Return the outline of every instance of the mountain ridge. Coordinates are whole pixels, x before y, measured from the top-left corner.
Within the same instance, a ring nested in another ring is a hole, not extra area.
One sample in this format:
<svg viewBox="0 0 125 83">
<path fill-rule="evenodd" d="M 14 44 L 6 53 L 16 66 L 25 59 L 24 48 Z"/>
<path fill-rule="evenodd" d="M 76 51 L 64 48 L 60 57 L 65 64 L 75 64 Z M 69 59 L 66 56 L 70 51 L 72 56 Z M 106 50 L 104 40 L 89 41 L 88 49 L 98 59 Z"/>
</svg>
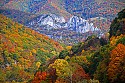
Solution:
<svg viewBox="0 0 125 83">
<path fill-rule="evenodd" d="M 78 37 L 79 33 L 78 35 L 79 31 L 80 33 L 86 32 L 85 36 L 87 33 L 90 37 L 91 32 L 96 28 L 96 31 L 98 28 L 98 31 L 101 30 L 101 32 L 97 32 L 97 34 L 101 34 L 102 35 L 108 39 L 107 35 L 110 27 L 110 25 L 113 19 L 117 16 L 117 12 L 118 12 L 125 7 L 125 3 L 120 0 L 105 1 L 101 0 L 20 0 L 22 1 L 16 0 L 8 0 L 6 4 L 5 4 L 2 2 L 4 4 L 1 8 L 5 9 L 6 11 L 6 8 L 13 9 L 25 12 L 26 14 L 27 12 L 36 16 L 33 18 L 36 18 L 41 15 L 46 14 L 46 15 L 51 14 L 58 15 L 56 16 L 64 17 L 65 21 L 67 22 L 73 17 L 71 16 L 76 16 L 83 19 L 88 20 L 89 24 L 88 29 L 91 28 L 89 26 L 95 27 L 89 30 L 91 31 L 89 31 L 86 27 L 83 31 L 83 28 L 77 28 L 77 32 L 75 27 L 73 28 L 74 32 L 69 31 L 68 33 L 74 33 L 72 36 L 76 34 L 75 38 Z M 44 27 L 48 28 L 46 29 L 48 30 L 53 28 L 54 26 L 57 30 L 57 27 L 64 27 L 65 23 L 59 24 L 61 23 L 57 23 L 51 22 L 52 20 L 53 21 L 51 17 L 51 20 L 47 20 L 49 21 L 47 26 L 46 25 L 41 26 Z M 25 24 L 27 27 L 27 22 L 28 22 L 33 19 L 32 18 L 31 15 L 24 17 L 25 20 L 20 19 L 16 19 L 16 21 Z M 37 30 L 35 29 L 37 31 L 44 34 L 45 33 L 49 35 L 52 39 L 51 34 L 48 34 L 48 31 L 45 32 L 45 30 L 42 31 L 42 28 L 38 29 L 39 28 L 39 25 L 34 27 L 37 27 Z M 65 31 L 59 34 L 59 30 L 55 31 L 53 30 L 55 32 L 51 32 L 54 34 L 59 35 L 63 33 L 63 34 L 67 33 Z M 68 26 L 70 30 L 72 30 L 72 25 L 73 27 L 74 23 L 67 23 Z M 73 42 L 77 40 L 77 42 L 83 40 L 83 39 L 80 35 L 79 38 L 78 39 L 74 39 Z M 10 17 L 13 19 L 15 19 L 12 14 L 7 16 Z M 68 37 L 67 35 L 71 35 L 69 34 L 66 35 L 67 41 L 68 40 L 73 37 L 67 38 Z M 57 41 L 59 37 L 62 38 L 62 36 L 56 36 L 57 38 L 56 37 Z M 22 15 L 17 14 L 17 15 L 22 16 Z M 26 18 L 30 18 L 31 19 L 26 19 Z M 45 24 L 45 22 L 43 23 Z M 79 34 L 81 35 L 83 34 Z M 16 15 L 15 16 L 16 18 Z M 53 24 L 53 27 L 52 26 Z M 50 24 L 49 23 L 50 22 Z"/>
</svg>

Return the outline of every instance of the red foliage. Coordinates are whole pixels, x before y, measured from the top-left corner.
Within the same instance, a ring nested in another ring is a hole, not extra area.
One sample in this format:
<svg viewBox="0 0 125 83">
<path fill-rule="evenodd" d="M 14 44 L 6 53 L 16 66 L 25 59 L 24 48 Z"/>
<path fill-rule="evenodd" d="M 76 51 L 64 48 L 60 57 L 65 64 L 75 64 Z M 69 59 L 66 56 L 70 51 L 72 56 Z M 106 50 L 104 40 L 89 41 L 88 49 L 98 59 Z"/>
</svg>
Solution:
<svg viewBox="0 0 125 83">
<path fill-rule="evenodd" d="M 78 83 L 76 82 L 81 81 L 85 79 L 90 79 L 89 75 L 85 73 L 84 69 L 80 66 L 75 70 L 75 72 L 73 74 L 72 78 L 74 83 Z"/>
<path fill-rule="evenodd" d="M 51 83 L 55 83 L 55 82 L 57 78 L 56 71 L 57 70 L 53 68 L 49 68 L 48 71 L 49 77 L 48 75 L 50 82 Z"/>
<path fill-rule="evenodd" d="M 47 73 L 45 72 L 38 71 L 40 72 L 37 72 L 32 82 L 33 83 L 39 83 L 44 80 L 46 79 L 47 75 Z"/>
</svg>

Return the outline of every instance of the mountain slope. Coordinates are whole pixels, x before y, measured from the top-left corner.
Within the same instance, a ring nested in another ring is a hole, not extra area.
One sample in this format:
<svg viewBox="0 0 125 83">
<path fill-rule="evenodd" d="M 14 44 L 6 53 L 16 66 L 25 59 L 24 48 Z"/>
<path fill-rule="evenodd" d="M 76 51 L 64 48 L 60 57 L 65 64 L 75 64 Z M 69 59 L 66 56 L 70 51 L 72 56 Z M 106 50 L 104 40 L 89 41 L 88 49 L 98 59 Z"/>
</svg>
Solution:
<svg viewBox="0 0 125 83">
<path fill-rule="evenodd" d="M 19 10 L 20 11 L 27 12 L 35 14 L 48 14 L 50 13 L 60 15 L 62 16 L 67 20 L 73 15 L 79 16 L 86 19 L 97 17 L 100 17 L 107 18 L 107 20 L 111 21 L 116 17 L 117 13 L 125 7 L 125 5 L 124 1 L 120 0 L 115 0 L 109 1 L 111 0 L 104 0 L 106 1 L 102 0 L 12 0 L 8 1 L 5 1 L 8 3 L 5 3 L 1 2 L 5 5 L 0 6 L 4 8 Z M 98 25 L 97 23 L 96 25 Z"/>
<path fill-rule="evenodd" d="M 74 15 L 78 15 L 87 19 L 87 18 L 98 17 L 105 17 L 111 20 L 115 19 L 114 18 L 114 16 L 116 16 L 118 12 L 124 8 L 125 7 L 125 3 L 121 2 L 117 0 L 111 0 L 113 1 L 107 0 L 103 1 L 105 0 L 64 0 L 65 2 L 65 9 L 70 13 Z"/>
<path fill-rule="evenodd" d="M 47 0 L 10 0 L 10 1 L 2 7 L 12 9 L 23 11 L 26 12 L 35 13 L 35 10 L 38 10 L 38 8 L 44 5 L 45 3 L 46 5 Z"/>
<path fill-rule="evenodd" d="M 4 1 L 8 3 L 3 3 L 2 7 L 6 8 L 13 9 L 25 12 L 29 12 L 35 14 L 46 14 L 51 13 L 60 15 L 65 17 L 65 19 L 66 19 L 72 16 L 72 15 L 76 15 L 82 17 L 86 19 L 96 17 L 105 17 L 109 19 L 110 21 L 114 19 L 114 15 L 115 17 L 117 13 L 125 7 L 125 2 L 121 0 L 115 0 L 109 1 L 111 0 L 104 0 L 106 1 L 102 0 L 7 0 L 9 1 Z"/>
<path fill-rule="evenodd" d="M 88 19 L 95 24 L 94 25 L 94 26 L 104 29 L 105 32 L 108 32 L 109 30 L 110 25 L 112 21 L 117 15 L 117 13 L 123 9 L 124 7 L 125 9 L 125 4 L 123 0 L 64 0 L 65 4 L 64 7 L 66 10 L 68 12 L 73 15 L 76 15 L 88 20 Z M 104 19 L 101 19 L 102 18 Z M 92 20 L 93 19 L 95 20 Z"/>
<path fill-rule="evenodd" d="M 8 3 L 3 6 L 4 8 L 13 9 L 25 12 L 27 12 L 35 14 L 45 14 L 52 13 L 66 17 L 64 18 L 67 19 L 71 16 L 71 14 L 67 12 L 63 6 L 61 4 L 65 3 L 62 1 L 54 0 L 50 1 L 52 0 L 20 0 L 22 1 L 18 0 L 19 1 L 15 0 L 11 0 L 13 1 L 9 1 L 9 3 Z"/>
<path fill-rule="evenodd" d="M 77 23 L 72 21 L 72 23 L 61 23 L 61 24 L 57 22 L 58 23 L 49 22 L 52 21 L 56 22 L 56 20 L 52 20 L 53 19 L 47 17 L 45 22 L 46 22 L 47 25 L 41 25 L 43 24 L 35 21 L 35 25 L 27 25 L 29 26 L 33 28 L 35 30 L 44 34 L 44 33 L 52 38 L 54 34 L 54 37 L 56 37 L 55 40 L 59 40 L 59 38 L 62 38 L 61 34 L 66 34 L 64 41 L 67 39 L 68 41 L 66 42 L 70 42 L 70 40 L 75 43 L 80 41 L 87 37 L 81 37 L 84 36 L 89 36 L 94 33 L 90 33 L 95 29 L 101 30 L 101 32 L 94 32 L 96 33 L 102 36 L 102 35 L 108 38 L 108 36 L 107 34 L 109 30 L 111 22 L 117 15 L 117 13 L 125 7 L 125 5 L 124 1 L 120 0 L 111 0 L 113 1 L 107 0 L 10 0 L 2 6 L 2 9 L 7 10 L 8 13 L 10 14 L 2 12 L 2 14 L 6 14 L 7 17 L 9 17 L 18 22 L 26 25 L 30 21 L 34 22 L 32 19 L 38 18 L 39 20 L 39 16 L 42 16 L 43 14 L 48 15 L 52 14 L 56 16 L 64 17 L 65 18 L 60 20 L 64 20 L 67 22 L 75 16 L 79 18 L 81 18 L 86 20 L 91 24 L 87 24 L 89 25 L 84 27 L 84 23 L 78 24 L 82 26 L 75 26 L 74 28 L 74 25 L 77 25 Z M 66 29 L 63 30 L 59 29 L 58 30 L 46 31 L 49 30 L 51 28 L 56 28 L 58 27 L 62 27 Z M 87 34 L 81 34 L 81 32 L 87 32 Z M 72 30 L 73 27 L 74 32 L 70 31 L 68 30 Z M 89 30 L 90 27 L 92 27 L 92 30 Z M 14 10 L 15 12 L 10 12 Z M 40 18 L 43 20 L 44 20 L 44 18 Z M 69 37 L 70 33 L 72 35 Z M 52 18 L 56 19 L 56 17 Z M 90 32 L 88 35 L 88 31 Z M 62 31 L 62 33 L 59 32 Z M 77 33 L 80 32 L 80 34 Z M 52 23 L 50 24 L 47 23 Z M 49 26 L 52 25 L 54 26 Z M 66 28 L 65 27 L 67 26 L 67 28 Z M 44 29 L 42 28 L 45 27 Z M 77 32 L 76 30 L 77 27 Z M 67 31 L 69 32 L 65 32 L 66 31 Z"/>
<path fill-rule="evenodd" d="M 0 7 L 4 6 L 4 5 L 10 1 L 11 0 L 0 0 Z"/>
<path fill-rule="evenodd" d="M 59 15 L 63 16 L 67 21 L 69 17 L 70 18 L 72 15 L 68 12 L 66 10 L 64 6 L 65 5 L 64 0 L 48 0 L 48 3 L 52 5 L 55 9 L 59 11 L 60 14 Z"/>
<path fill-rule="evenodd" d="M 37 15 L 29 13 L 24 12 L 17 10 L 12 9 L 0 8 L 0 14 L 1 14 L 12 19 L 12 20 L 22 24 L 24 24 L 33 18 L 37 16 Z"/>
<path fill-rule="evenodd" d="M 40 65 L 42 65 L 44 66 L 47 60 L 49 60 L 51 57 L 56 56 L 58 55 L 58 51 L 59 53 L 63 48 L 58 43 L 44 35 L 42 35 L 30 29 L 25 27 L 22 25 L 12 21 L 13 20 L 9 19 L 2 15 L 0 15 L 0 43 L 1 41 L 0 46 L 0 82 L 4 82 L 2 83 L 9 82 L 13 82 L 11 81 L 20 82 L 27 82 L 33 78 L 34 77 L 34 73 L 39 69 Z"/>
<path fill-rule="evenodd" d="M 118 17 L 114 19 L 110 27 L 110 31 L 109 34 L 110 32 L 110 37 L 114 36 L 118 36 L 122 34 L 125 34 L 125 9 L 122 10 L 122 11 L 118 13 Z"/>
<path fill-rule="evenodd" d="M 95 36 L 88 37 L 86 41 L 84 42 L 82 42 L 72 46 L 67 46 L 66 49 L 61 52 L 60 53 L 58 58 L 56 59 L 51 60 L 47 71 L 42 71 L 42 70 L 36 73 L 35 77 L 32 83 L 36 83 L 47 82 L 52 83 L 50 82 L 57 83 L 88 83 L 124 83 L 125 81 L 125 58 L 125 16 L 125 9 L 118 13 L 118 15 L 112 23 L 110 29 L 111 30 L 110 33 L 111 37 L 109 42 L 107 44 L 107 41 L 105 39 L 101 38 L 100 39 Z M 42 78 L 39 77 L 42 76 Z M 48 74 L 43 74 L 46 73 Z"/>
</svg>

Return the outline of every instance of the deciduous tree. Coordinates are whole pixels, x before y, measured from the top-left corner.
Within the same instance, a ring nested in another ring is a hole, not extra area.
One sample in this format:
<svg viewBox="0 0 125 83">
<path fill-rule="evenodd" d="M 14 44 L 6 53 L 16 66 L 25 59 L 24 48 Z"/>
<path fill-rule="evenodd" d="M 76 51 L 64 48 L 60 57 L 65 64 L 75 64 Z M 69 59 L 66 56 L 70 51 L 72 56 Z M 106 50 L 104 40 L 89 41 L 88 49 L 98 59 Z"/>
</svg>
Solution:
<svg viewBox="0 0 125 83">
<path fill-rule="evenodd" d="M 125 46 L 122 44 L 118 44 L 116 48 L 111 51 L 111 63 L 110 61 L 108 68 L 109 66 L 108 71 L 109 80 L 113 83 L 120 82 L 122 82 L 120 83 L 125 82 Z"/>
</svg>

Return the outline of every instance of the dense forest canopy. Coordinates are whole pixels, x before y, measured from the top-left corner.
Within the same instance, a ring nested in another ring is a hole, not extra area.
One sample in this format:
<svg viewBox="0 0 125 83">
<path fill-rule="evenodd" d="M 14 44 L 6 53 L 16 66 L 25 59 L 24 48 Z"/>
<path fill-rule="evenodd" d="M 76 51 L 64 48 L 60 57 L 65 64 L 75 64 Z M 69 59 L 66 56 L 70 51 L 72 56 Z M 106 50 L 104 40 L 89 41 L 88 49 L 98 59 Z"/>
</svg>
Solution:
<svg viewBox="0 0 125 83">
<path fill-rule="evenodd" d="M 124 83 L 125 81 L 125 9 L 124 9 L 120 12 L 119 12 L 117 17 L 112 21 L 109 32 L 110 35 L 108 40 L 104 38 L 100 38 L 96 37 L 96 35 L 89 36 L 84 42 L 80 42 L 74 45 L 70 46 L 63 45 L 53 40 L 48 37 L 37 32 L 13 21 L 3 15 L 0 15 L 0 48 L 0 82 L 3 83 L 99 83 L 97 82 L 104 83 Z"/>
</svg>

